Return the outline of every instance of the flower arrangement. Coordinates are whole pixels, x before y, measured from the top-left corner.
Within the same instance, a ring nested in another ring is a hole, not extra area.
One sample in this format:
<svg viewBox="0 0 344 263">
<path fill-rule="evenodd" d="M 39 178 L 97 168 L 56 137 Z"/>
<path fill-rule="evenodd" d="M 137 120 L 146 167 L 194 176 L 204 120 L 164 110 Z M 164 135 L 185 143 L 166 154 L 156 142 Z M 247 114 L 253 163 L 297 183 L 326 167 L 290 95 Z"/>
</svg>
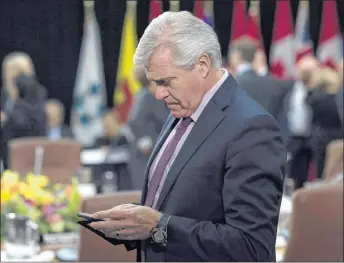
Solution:
<svg viewBox="0 0 344 263">
<path fill-rule="evenodd" d="M 81 198 L 78 188 L 78 182 L 76 178 L 73 178 L 70 184 L 51 184 L 47 176 L 41 175 L 37 175 L 30 173 L 22 180 L 18 173 L 14 171 L 7 170 L 3 172 L 1 179 L 1 219 L 2 221 L 7 213 L 14 213 L 27 216 L 33 221 L 37 223 L 41 234 L 68 232 L 74 232 L 78 230 L 78 224 L 76 223 L 78 219 L 76 215 L 80 208 Z M 3 237 L 4 231 L 4 225 L 2 222 L 1 227 L 1 237 Z"/>
</svg>

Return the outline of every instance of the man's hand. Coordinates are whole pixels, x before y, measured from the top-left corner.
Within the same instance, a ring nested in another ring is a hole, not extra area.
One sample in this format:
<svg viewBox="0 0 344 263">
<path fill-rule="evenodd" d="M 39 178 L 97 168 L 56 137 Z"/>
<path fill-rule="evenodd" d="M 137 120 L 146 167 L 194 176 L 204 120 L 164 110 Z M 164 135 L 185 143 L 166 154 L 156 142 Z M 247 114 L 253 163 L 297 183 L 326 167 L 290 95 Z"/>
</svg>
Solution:
<svg viewBox="0 0 344 263">
<path fill-rule="evenodd" d="M 161 213 L 160 213 L 149 207 L 136 205 L 132 204 L 123 204 L 106 211 L 100 211 L 93 214 L 92 217 L 96 219 L 104 219 L 105 221 L 94 222 L 89 225 L 103 232 L 107 237 L 114 238 L 121 240 L 142 240 L 147 239 L 150 235 L 151 230 L 156 227 L 161 217 Z"/>
</svg>

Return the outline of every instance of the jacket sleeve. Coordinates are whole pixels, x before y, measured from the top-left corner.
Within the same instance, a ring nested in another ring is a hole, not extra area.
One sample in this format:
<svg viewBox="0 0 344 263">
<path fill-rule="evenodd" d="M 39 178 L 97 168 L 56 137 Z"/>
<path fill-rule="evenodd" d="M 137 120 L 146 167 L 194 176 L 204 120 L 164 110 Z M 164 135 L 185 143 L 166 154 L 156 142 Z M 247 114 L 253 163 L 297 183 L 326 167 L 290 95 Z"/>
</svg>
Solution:
<svg viewBox="0 0 344 263">
<path fill-rule="evenodd" d="M 225 218 L 223 223 L 215 223 L 208 221 L 198 221 L 194 219 L 171 215 L 167 228 L 167 253 L 182 258 L 187 261 L 185 254 L 198 261 L 275 261 L 275 244 L 279 211 L 283 189 L 284 171 L 286 160 L 286 151 L 276 124 L 270 115 L 261 115 L 249 121 L 228 147 L 225 167 L 224 182 L 222 192 L 222 196 Z"/>
</svg>

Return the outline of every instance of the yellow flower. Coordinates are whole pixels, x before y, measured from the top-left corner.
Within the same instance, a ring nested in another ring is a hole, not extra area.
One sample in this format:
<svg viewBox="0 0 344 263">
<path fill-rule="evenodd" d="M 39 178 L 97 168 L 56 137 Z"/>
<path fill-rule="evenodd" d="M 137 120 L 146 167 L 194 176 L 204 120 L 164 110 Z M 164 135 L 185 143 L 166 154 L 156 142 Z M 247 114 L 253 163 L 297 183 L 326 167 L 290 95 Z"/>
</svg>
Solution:
<svg viewBox="0 0 344 263">
<path fill-rule="evenodd" d="M 1 188 L 4 189 L 12 188 L 14 186 L 19 182 L 19 177 L 20 177 L 18 173 L 10 170 L 7 170 L 3 172 L 1 180 Z"/>
<path fill-rule="evenodd" d="M 11 191 L 8 189 L 2 189 L 1 192 L 1 205 L 6 205 L 10 199 L 11 197 Z"/>
<path fill-rule="evenodd" d="M 23 192 L 22 195 L 23 195 L 25 199 L 30 200 L 34 202 L 36 201 L 36 196 L 35 191 L 31 188 L 27 187 Z"/>
<path fill-rule="evenodd" d="M 18 186 L 19 192 L 21 195 L 25 195 L 26 191 L 28 191 L 28 186 L 27 184 L 23 182 L 19 182 Z"/>
<path fill-rule="evenodd" d="M 42 175 L 37 175 L 30 173 L 29 173 L 26 178 L 28 184 L 30 185 L 34 185 L 38 187 L 42 188 L 48 185 L 49 181 L 49 180 L 46 176 Z"/>
<path fill-rule="evenodd" d="M 54 201 L 54 197 L 52 193 L 41 189 L 38 189 L 36 192 L 35 201 L 36 199 L 37 204 L 42 205 L 49 205 L 53 203 Z"/>
<path fill-rule="evenodd" d="M 39 199 L 41 204 L 44 205 L 49 205 L 53 203 L 54 201 L 54 197 L 51 193 L 47 192 L 46 192 L 42 195 L 41 195 Z"/>
</svg>

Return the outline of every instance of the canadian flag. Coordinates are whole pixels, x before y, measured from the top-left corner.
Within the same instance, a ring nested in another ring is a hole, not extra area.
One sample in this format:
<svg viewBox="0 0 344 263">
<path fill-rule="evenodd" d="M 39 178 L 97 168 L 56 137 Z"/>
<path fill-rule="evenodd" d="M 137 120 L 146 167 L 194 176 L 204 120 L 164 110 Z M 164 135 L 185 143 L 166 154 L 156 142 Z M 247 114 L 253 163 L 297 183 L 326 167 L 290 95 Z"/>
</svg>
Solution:
<svg viewBox="0 0 344 263">
<path fill-rule="evenodd" d="M 317 52 L 317 56 L 322 64 L 335 68 L 338 60 L 342 55 L 341 49 L 342 47 L 342 37 L 340 33 L 336 1 L 323 1 L 323 5 L 321 25 L 319 44 Z"/>
<path fill-rule="evenodd" d="M 231 44 L 237 40 L 243 38 L 246 34 L 247 17 L 246 12 L 246 5 L 245 7 L 246 0 L 236 0 L 238 1 L 234 1 L 233 10 L 232 22 L 231 33 Z"/>
<path fill-rule="evenodd" d="M 248 12 L 247 20 L 247 24 L 246 33 L 249 38 L 256 42 L 261 49 L 263 49 L 261 33 L 260 32 L 259 18 L 257 13 L 255 12 L 253 12 L 253 8 L 251 7 Z"/>
<path fill-rule="evenodd" d="M 159 15 L 163 13 L 162 4 L 163 3 L 159 0 L 151 0 L 150 3 L 149 20 L 150 22 L 155 18 L 159 16 Z"/>
<path fill-rule="evenodd" d="M 212 26 L 213 22 L 213 18 L 211 13 L 209 9 L 209 5 L 207 2 L 201 1 L 194 1 L 194 6 L 193 11 L 194 15 L 205 22 L 209 25 Z"/>
<path fill-rule="evenodd" d="M 294 46 L 293 29 L 293 25 L 291 13 L 290 2 L 288 1 L 276 1 L 275 21 L 273 31 L 273 39 L 270 52 L 270 57 L 271 73 L 275 76 L 282 79 L 288 79 L 293 77 L 294 69 Z"/>
<path fill-rule="evenodd" d="M 294 40 L 295 48 L 295 63 L 296 63 L 304 56 L 313 54 L 313 43 L 310 36 L 309 25 L 309 7 L 307 2 L 301 1 L 298 10 L 297 18 L 296 23 Z"/>
</svg>

